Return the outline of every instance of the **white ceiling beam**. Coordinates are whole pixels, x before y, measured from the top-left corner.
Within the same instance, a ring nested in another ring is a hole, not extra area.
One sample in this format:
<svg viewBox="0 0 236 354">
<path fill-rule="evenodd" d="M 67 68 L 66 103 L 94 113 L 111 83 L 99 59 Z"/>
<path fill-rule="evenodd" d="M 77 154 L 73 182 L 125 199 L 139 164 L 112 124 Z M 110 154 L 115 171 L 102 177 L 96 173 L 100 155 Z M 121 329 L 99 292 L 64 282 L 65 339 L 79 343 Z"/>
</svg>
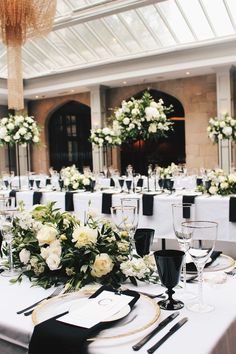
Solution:
<svg viewBox="0 0 236 354">
<path fill-rule="evenodd" d="M 54 20 L 53 30 L 56 30 L 70 26 L 72 26 L 83 23 L 93 20 L 130 10 L 164 1 L 166 0 L 109 0 L 101 3 L 91 5 L 81 9 L 75 10 L 70 14 L 66 14 L 65 16 L 59 17 Z"/>
</svg>

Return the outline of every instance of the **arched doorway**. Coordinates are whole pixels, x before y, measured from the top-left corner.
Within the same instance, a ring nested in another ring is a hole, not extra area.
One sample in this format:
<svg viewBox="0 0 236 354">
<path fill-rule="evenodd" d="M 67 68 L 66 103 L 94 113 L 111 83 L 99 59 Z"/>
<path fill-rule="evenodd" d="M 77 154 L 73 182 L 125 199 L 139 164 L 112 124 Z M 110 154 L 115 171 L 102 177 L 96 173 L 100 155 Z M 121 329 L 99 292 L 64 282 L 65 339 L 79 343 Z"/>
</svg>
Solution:
<svg viewBox="0 0 236 354">
<path fill-rule="evenodd" d="M 177 164 L 185 162 L 185 126 L 184 115 L 185 117 L 184 109 L 180 101 L 174 97 L 166 93 L 152 89 L 148 91 L 156 102 L 160 99 L 162 99 L 166 107 L 173 106 L 173 111 L 166 114 L 168 118 L 173 119 L 173 131 L 169 133 L 167 138 L 159 138 L 157 142 L 152 140 L 135 142 L 132 144 L 123 144 L 121 148 L 121 169 L 124 174 L 127 165 L 131 163 L 133 166 L 136 172 L 146 174 L 148 165 L 151 164 L 165 167 L 169 165 L 173 162 Z M 136 99 L 140 99 L 145 91 L 142 91 L 132 97 Z"/>
<path fill-rule="evenodd" d="M 50 118 L 48 128 L 49 136 L 50 158 L 50 164 L 54 169 L 59 170 L 63 167 L 75 164 L 81 172 L 84 166 L 89 166 L 92 170 L 92 148 L 91 144 L 88 140 L 90 135 L 91 123 L 91 114 L 90 107 L 75 101 L 70 101 L 54 112 Z"/>
</svg>

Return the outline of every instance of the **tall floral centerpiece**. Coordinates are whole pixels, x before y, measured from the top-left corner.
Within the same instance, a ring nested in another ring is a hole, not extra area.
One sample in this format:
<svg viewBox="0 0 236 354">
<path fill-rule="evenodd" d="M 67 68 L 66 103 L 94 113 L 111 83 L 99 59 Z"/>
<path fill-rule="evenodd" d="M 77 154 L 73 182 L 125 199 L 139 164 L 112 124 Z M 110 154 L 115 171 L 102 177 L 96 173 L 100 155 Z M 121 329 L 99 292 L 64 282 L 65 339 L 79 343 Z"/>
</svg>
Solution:
<svg viewBox="0 0 236 354">
<path fill-rule="evenodd" d="M 208 127 L 207 128 L 208 137 L 210 138 L 213 143 L 218 143 L 219 166 L 227 173 L 230 173 L 231 166 L 233 158 L 232 153 L 232 143 L 236 138 L 236 120 L 227 114 L 226 114 L 221 117 L 210 118 Z"/>
<path fill-rule="evenodd" d="M 34 143 L 39 143 L 40 139 L 40 131 L 36 122 L 33 116 L 21 115 L 10 115 L 7 117 L 5 117 L 0 120 L 0 146 L 7 145 L 8 147 L 9 169 L 11 171 L 10 150 L 10 146 L 16 145 L 17 150 L 18 172 L 19 177 L 20 175 L 20 166 L 19 149 L 19 145 L 26 145 L 27 150 L 27 168 L 29 172 L 29 144 Z M 20 177 L 19 180 L 19 188 L 20 186 Z"/>
<path fill-rule="evenodd" d="M 102 149 L 103 159 L 103 164 L 107 170 L 109 162 L 109 153 L 112 147 L 119 146 L 122 142 L 119 129 L 117 129 L 110 127 L 106 127 L 102 128 L 98 128 L 94 130 L 91 130 L 90 140 L 94 145 L 98 147 L 101 152 Z M 101 163 L 99 163 L 100 167 L 101 170 Z"/>
<path fill-rule="evenodd" d="M 115 110 L 113 118 L 113 123 L 120 132 L 122 142 L 126 142 L 135 141 L 140 139 L 145 140 L 154 138 L 165 137 L 167 136 L 167 132 L 171 130 L 173 123 L 168 120 L 165 113 L 170 108 L 166 108 L 162 99 L 157 102 L 155 102 L 149 92 L 145 92 L 141 99 L 132 98 L 128 101 L 122 101 L 121 107 Z"/>
<path fill-rule="evenodd" d="M 129 239 L 126 233 L 117 233 L 114 226 L 108 221 L 97 218 L 91 210 L 88 212 L 87 225 L 81 225 L 79 221 L 69 213 L 65 212 L 61 212 L 54 208 L 54 202 L 47 205 L 41 205 L 35 206 L 31 212 L 21 212 L 20 216 L 15 218 L 13 230 L 14 237 L 13 246 L 13 254 L 15 267 L 21 268 L 22 272 L 20 276 L 11 282 L 20 281 L 23 275 L 27 276 L 33 284 L 47 288 L 54 285 L 65 284 L 66 288 L 78 289 L 87 284 L 93 282 L 118 286 L 129 278 L 134 284 L 138 280 L 153 282 L 157 280 L 155 273 L 155 266 L 152 256 L 146 256 L 142 258 L 138 256 L 130 261 L 129 256 Z"/>
<path fill-rule="evenodd" d="M 74 164 L 73 166 L 66 167 L 61 169 L 60 174 L 62 179 L 64 183 L 64 187 L 69 190 L 74 190 L 81 189 L 92 190 L 95 182 L 95 180 L 89 173 L 87 174 L 81 174 Z"/>
</svg>

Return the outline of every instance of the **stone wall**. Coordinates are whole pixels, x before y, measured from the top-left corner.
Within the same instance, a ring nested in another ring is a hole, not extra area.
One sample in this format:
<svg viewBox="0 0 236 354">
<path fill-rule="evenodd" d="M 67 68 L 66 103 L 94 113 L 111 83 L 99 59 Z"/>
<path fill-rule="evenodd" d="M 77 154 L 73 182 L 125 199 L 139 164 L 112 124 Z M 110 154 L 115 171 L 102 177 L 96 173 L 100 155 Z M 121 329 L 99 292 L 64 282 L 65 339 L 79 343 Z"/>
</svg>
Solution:
<svg viewBox="0 0 236 354">
<path fill-rule="evenodd" d="M 186 158 L 187 167 L 193 172 L 202 167 L 211 168 L 216 167 L 218 162 L 217 153 L 217 146 L 213 145 L 207 137 L 206 130 L 209 118 L 216 115 L 216 74 L 202 76 L 182 78 L 173 80 L 165 81 L 113 88 L 108 88 L 106 91 L 107 116 L 111 115 L 109 108 L 114 108 L 120 105 L 121 101 L 132 96 L 148 87 L 162 91 L 176 97 L 182 104 L 185 110 Z M 85 104 L 90 105 L 90 92 L 73 95 L 44 99 L 31 102 L 29 106 L 30 111 L 29 113 L 35 116 L 39 124 L 44 128 L 41 135 L 42 140 L 41 147 L 33 149 L 33 170 L 36 172 L 47 172 L 49 167 L 49 159 L 47 133 L 47 120 L 50 115 L 63 104 L 71 100 L 75 100 Z M 113 160 L 115 167 L 119 162 L 118 153 L 113 149 Z"/>
</svg>

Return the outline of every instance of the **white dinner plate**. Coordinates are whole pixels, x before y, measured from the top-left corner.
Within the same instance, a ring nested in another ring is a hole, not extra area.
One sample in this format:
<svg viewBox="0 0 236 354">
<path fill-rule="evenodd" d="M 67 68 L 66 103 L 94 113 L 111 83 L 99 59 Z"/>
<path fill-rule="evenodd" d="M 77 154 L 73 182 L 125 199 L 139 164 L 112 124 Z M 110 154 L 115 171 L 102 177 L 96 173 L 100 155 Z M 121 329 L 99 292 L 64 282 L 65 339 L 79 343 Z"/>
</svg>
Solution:
<svg viewBox="0 0 236 354">
<path fill-rule="evenodd" d="M 155 300 L 143 295 L 141 295 L 132 310 L 128 314 L 128 309 L 124 310 L 116 315 L 119 317 L 108 319 L 111 320 L 122 318 L 110 328 L 105 329 L 99 333 L 98 339 L 110 339 L 126 337 L 133 335 L 146 329 L 156 322 L 160 315 L 160 310 L 159 306 Z M 89 297 L 95 291 L 93 287 L 92 291 L 88 289 L 83 290 L 63 295 L 58 296 L 48 300 L 46 300 L 36 307 L 32 315 L 32 320 L 35 325 L 40 323 L 59 314 L 61 314 L 69 310 L 78 304 L 78 299 Z"/>
</svg>

